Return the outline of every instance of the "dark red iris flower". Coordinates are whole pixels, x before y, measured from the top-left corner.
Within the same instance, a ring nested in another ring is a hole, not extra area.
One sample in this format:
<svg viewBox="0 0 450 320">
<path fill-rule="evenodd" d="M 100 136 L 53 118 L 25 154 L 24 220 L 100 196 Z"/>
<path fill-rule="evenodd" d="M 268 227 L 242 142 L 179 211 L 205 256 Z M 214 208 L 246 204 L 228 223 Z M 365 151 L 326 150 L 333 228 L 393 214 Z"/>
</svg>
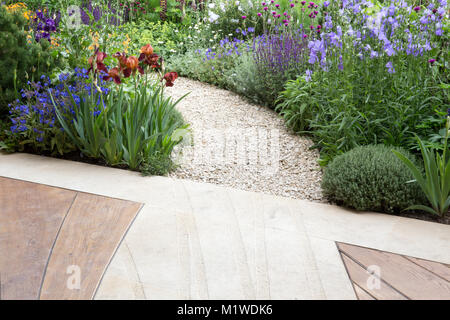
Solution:
<svg viewBox="0 0 450 320">
<path fill-rule="evenodd" d="M 105 80 L 113 79 L 116 84 L 121 84 L 120 75 L 119 77 L 120 72 L 119 68 L 115 67 L 116 68 L 111 68 L 108 73 L 108 75 L 103 77 L 104 81 Z"/>
<path fill-rule="evenodd" d="M 90 67 L 87 72 L 88 73 L 90 73 L 94 68 L 94 59 L 96 64 L 95 71 L 94 71 L 96 74 L 97 70 L 106 72 L 107 73 L 108 71 L 106 66 L 103 62 L 107 55 L 106 53 L 102 52 L 99 51 L 99 48 L 97 48 L 93 56 L 90 57 L 88 61 L 90 65 Z"/>
<path fill-rule="evenodd" d="M 161 67 L 158 61 L 160 58 L 160 56 L 154 53 L 147 55 L 145 53 L 141 53 L 139 57 L 139 61 L 143 62 L 148 65 L 152 68 L 159 68 Z"/>
<path fill-rule="evenodd" d="M 136 70 L 140 72 L 141 74 L 145 74 L 144 73 L 143 69 L 139 66 L 139 61 L 137 57 L 133 56 L 126 58 L 126 65 L 127 69 L 124 70 L 124 75 L 129 76 L 132 72 L 133 76 L 136 72 Z"/>
<path fill-rule="evenodd" d="M 123 52 L 118 52 L 113 55 L 118 60 L 119 64 L 118 69 L 120 73 L 121 71 L 126 79 L 137 72 L 135 71 L 139 71 L 139 73 L 144 74 L 144 70 L 139 66 L 139 59 L 134 56 L 127 57 L 127 55 Z"/>
<path fill-rule="evenodd" d="M 156 54 L 155 54 L 153 49 L 151 45 L 147 44 L 141 48 L 141 53 L 139 57 L 139 61 L 144 63 L 148 65 L 153 68 L 160 68 L 160 63 L 159 65 L 158 60 L 161 58 Z"/>
<path fill-rule="evenodd" d="M 167 87 L 171 87 L 175 84 L 172 83 L 178 78 L 178 76 L 177 72 L 169 72 L 164 75 L 163 79 L 166 81 L 165 84 Z"/>
<path fill-rule="evenodd" d="M 118 60 L 119 66 L 119 71 L 121 71 L 126 68 L 126 61 L 127 57 L 125 53 L 123 52 L 117 52 L 112 56 L 114 57 Z"/>
</svg>

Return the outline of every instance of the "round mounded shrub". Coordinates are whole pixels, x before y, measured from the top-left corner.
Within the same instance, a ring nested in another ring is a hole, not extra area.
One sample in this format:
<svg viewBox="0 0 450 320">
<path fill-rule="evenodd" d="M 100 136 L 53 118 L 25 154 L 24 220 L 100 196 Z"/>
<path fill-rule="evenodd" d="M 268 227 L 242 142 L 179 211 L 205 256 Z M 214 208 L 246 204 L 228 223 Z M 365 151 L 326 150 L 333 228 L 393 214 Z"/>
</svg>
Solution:
<svg viewBox="0 0 450 320">
<path fill-rule="evenodd" d="M 414 179 L 407 167 L 393 154 L 392 149 L 398 150 L 417 165 L 417 161 L 413 155 L 404 149 L 379 145 L 370 145 L 355 148 L 333 159 L 325 170 L 322 182 L 322 188 L 326 197 L 339 204 L 359 210 L 365 210 L 392 213 L 397 213 L 411 205 L 427 203 L 425 196 L 416 182 L 407 182 Z"/>
</svg>

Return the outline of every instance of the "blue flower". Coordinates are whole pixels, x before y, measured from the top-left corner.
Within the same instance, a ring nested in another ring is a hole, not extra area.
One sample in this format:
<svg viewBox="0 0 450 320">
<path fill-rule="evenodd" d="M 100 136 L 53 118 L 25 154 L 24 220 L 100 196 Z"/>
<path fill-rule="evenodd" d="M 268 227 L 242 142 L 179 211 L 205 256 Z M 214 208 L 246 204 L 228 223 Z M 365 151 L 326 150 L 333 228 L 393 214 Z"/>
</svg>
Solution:
<svg viewBox="0 0 450 320">
<path fill-rule="evenodd" d="M 308 82 L 312 79 L 311 78 L 313 72 L 310 70 L 306 70 L 306 74 L 305 78 L 306 82 Z"/>
<path fill-rule="evenodd" d="M 392 74 L 395 73 L 395 70 L 392 62 L 390 61 L 386 64 L 386 68 L 388 69 L 388 72 Z"/>
</svg>

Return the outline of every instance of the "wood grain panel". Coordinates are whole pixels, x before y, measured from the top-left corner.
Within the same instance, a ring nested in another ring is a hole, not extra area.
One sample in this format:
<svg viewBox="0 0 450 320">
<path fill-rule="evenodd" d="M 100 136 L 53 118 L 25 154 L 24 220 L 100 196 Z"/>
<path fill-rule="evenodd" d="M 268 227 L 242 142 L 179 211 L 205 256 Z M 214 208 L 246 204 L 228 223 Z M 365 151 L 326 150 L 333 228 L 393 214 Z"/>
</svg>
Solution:
<svg viewBox="0 0 450 320">
<path fill-rule="evenodd" d="M 426 269 L 434 273 L 439 276 L 448 281 L 450 281 L 450 266 L 446 265 L 436 262 L 426 260 L 410 257 L 405 257 L 408 259 Z"/>
<path fill-rule="evenodd" d="M 370 295 L 365 291 L 357 285 L 356 284 L 352 284 L 354 285 L 354 289 L 356 294 L 358 298 L 358 300 L 376 300 L 375 298 Z"/>
<path fill-rule="evenodd" d="M 371 275 L 362 267 L 356 263 L 351 259 L 345 255 L 341 255 L 343 260 L 350 277 L 353 282 L 378 300 L 406 300 L 407 298 L 380 280 L 380 288 L 369 288 L 367 285 L 367 281 Z"/>
<path fill-rule="evenodd" d="M 366 268 L 371 265 L 375 265 L 379 267 L 381 271 L 381 278 L 403 294 L 412 299 L 450 299 L 450 283 L 424 268 L 399 255 L 381 251 L 340 243 L 338 245 L 340 250 L 353 259 L 359 262 Z"/>
<path fill-rule="evenodd" d="M 92 299 L 105 270 L 126 231 L 140 209 L 141 205 L 133 202 L 109 198 L 88 194 L 79 193 L 70 210 L 54 247 L 46 272 L 40 298 L 45 299 Z M 75 288 L 77 284 L 76 278 L 79 270 L 79 288 Z M 73 287 L 70 289 L 68 283 Z"/>
<path fill-rule="evenodd" d="M 59 229 L 76 195 L 76 192 L 51 187 L 38 184 L 0 177 L 0 278 L 1 284 L 0 299 L 38 299 L 43 276 L 48 259 Z"/>
</svg>

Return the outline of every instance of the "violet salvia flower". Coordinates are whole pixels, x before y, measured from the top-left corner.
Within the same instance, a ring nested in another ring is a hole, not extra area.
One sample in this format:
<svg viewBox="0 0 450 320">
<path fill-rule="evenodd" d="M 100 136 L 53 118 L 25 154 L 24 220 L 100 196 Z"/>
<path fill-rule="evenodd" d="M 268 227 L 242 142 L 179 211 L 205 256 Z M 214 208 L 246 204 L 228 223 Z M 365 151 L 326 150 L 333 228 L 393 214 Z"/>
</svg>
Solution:
<svg viewBox="0 0 450 320">
<path fill-rule="evenodd" d="M 277 33 L 266 35 L 264 37 L 254 40 L 254 48 L 253 57 L 258 69 L 262 70 L 263 69 L 273 74 L 280 75 L 288 70 L 296 67 L 302 63 L 306 48 L 306 44 L 301 35 L 293 34 L 285 32 L 286 33 Z"/>
</svg>

